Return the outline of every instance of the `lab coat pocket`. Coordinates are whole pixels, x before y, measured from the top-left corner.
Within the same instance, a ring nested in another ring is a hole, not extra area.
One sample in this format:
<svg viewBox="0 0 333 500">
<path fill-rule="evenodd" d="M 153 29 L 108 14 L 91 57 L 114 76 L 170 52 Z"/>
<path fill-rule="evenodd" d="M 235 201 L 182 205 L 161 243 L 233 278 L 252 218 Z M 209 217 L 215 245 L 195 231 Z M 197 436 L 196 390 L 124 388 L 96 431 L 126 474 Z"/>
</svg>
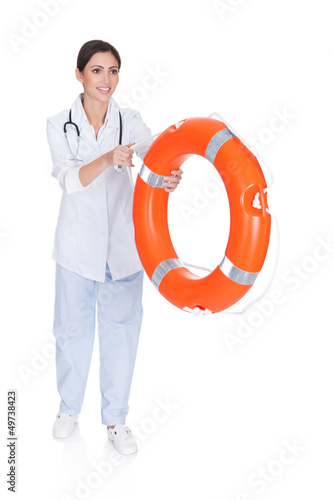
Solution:
<svg viewBox="0 0 333 500">
<path fill-rule="evenodd" d="M 118 227 L 116 231 L 112 236 L 113 245 L 110 247 L 113 254 L 117 259 L 122 274 L 131 274 L 137 271 L 141 264 L 138 256 L 135 242 L 133 221 L 126 222 L 124 214 L 120 211 L 121 217 L 119 220 L 120 225 Z M 123 222 L 121 223 L 121 218 Z"/>
<path fill-rule="evenodd" d="M 132 221 L 128 223 L 127 222 L 126 227 L 127 231 L 130 237 L 130 245 L 133 262 L 140 263 L 141 266 L 141 263 L 137 250 L 135 239 L 135 229 L 133 221 Z"/>
<path fill-rule="evenodd" d="M 53 259 L 57 261 L 61 265 L 71 268 L 75 265 L 77 252 L 78 230 L 77 226 L 69 224 L 59 217 L 55 233 L 54 242 L 53 255 Z"/>
<path fill-rule="evenodd" d="M 138 254 L 136 245 L 135 240 L 135 230 L 133 221 L 126 223 L 126 229 L 129 236 L 129 242 L 126 249 L 128 253 L 129 259 L 130 257 L 131 266 L 133 266 L 131 273 L 135 272 L 139 269 L 142 269 L 141 262 Z"/>
</svg>

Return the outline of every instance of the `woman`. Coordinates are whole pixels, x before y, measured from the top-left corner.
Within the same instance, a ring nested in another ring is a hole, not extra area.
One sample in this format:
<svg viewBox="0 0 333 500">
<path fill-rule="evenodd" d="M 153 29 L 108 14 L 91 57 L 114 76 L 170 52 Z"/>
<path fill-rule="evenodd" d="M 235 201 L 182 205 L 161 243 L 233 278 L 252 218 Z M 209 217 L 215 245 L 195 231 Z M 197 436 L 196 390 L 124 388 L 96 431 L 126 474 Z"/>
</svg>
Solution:
<svg viewBox="0 0 333 500">
<path fill-rule="evenodd" d="M 129 171 L 133 167 L 131 146 L 151 136 L 151 132 L 137 111 L 125 108 L 120 109 L 112 96 L 118 84 L 121 61 L 118 51 L 109 43 L 99 40 L 92 40 L 82 45 L 77 58 L 76 78 L 83 86 L 83 93 L 78 96 L 70 110 L 66 110 L 47 120 L 47 135 L 53 162 L 52 175 L 57 178 L 63 191 L 53 250 L 53 258 L 56 262 L 56 284 L 54 318 L 54 333 L 56 340 L 56 356 L 57 386 L 61 401 L 53 431 L 54 437 L 67 437 L 72 433 L 82 407 L 94 340 L 96 305 L 97 312 L 100 358 L 101 423 L 107 426 L 108 437 L 120 453 L 128 454 L 137 451 L 137 444 L 125 422 L 129 407 L 128 401 L 142 318 L 142 295 L 143 269 L 136 250 L 132 217 L 133 188 Z M 182 170 L 170 172 L 163 185 L 166 192 L 172 192 L 180 181 Z M 117 165 L 123 165 L 123 172 L 116 171 Z M 146 151 L 136 151 L 142 158 Z M 119 146 L 120 129 L 123 143 Z"/>
</svg>

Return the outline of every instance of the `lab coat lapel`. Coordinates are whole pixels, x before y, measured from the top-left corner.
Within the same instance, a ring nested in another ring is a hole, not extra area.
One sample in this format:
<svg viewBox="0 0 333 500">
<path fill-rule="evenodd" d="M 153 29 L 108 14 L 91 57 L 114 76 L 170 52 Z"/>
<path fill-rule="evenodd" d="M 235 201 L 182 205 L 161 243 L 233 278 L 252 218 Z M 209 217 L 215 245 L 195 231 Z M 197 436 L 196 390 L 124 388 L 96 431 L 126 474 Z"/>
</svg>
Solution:
<svg viewBox="0 0 333 500">
<path fill-rule="evenodd" d="M 99 149 L 97 143 L 93 130 L 88 121 L 82 104 L 82 98 L 83 94 L 80 94 L 74 102 L 72 106 L 72 118 L 73 122 L 77 123 L 80 131 L 80 135 L 81 141 L 89 144 L 89 145 L 94 151 L 99 152 Z"/>
<path fill-rule="evenodd" d="M 83 94 L 80 94 L 75 101 L 72 106 L 72 117 L 73 121 L 77 123 L 79 127 L 81 140 L 89 144 L 95 152 L 100 153 L 100 149 L 97 141 L 93 127 L 89 123 L 82 104 L 82 98 Z M 111 96 L 109 103 L 107 112 L 105 120 L 106 120 L 106 128 L 105 133 L 110 133 L 110 128 L 113 127 L 119 128 L 119 108 L 117 104 Z"/>
<path fill-rule="evenodd" d="M 89 144 L 89 145 L 94 151 L 99 153 L 99 149 L 98 145 L 93 128 L 87 123 L 84 123 L 81 128 L 80 132 L 81 138 L 82 141 Z"/>
</svg>

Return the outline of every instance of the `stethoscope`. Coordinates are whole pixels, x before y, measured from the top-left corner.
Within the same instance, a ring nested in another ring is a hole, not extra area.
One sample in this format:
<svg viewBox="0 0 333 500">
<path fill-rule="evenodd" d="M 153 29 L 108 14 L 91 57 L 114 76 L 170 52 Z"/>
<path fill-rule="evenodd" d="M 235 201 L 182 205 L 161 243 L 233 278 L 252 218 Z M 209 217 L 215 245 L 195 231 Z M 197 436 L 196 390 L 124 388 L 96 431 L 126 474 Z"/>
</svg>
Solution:
<svg viewBox="0 0 333 500">
<path fill-rule="evenodd" d="M 79 151 L 80 143 L 80 131 L 78 125 L 74 122 L 72 120 L 72 111 L 70 108 L 69 115 L 69 119 L 68 121 L 64 123 L 64 128 L 63 126 L 64 133 L 68 148 L 72 156 L 71 160 L 84 161 L 79 159 L 77 157 Z M 72 125 L 75 129 L 78 137 L 78 141 L 77 148 L 75 154 L 73 154 L 73 152 L 70 146 L 67 135 L 67 127 L 68 125 Z M 121 144 L 122 140 L 122 119 L 120 111 L 119 112 L 119 145 Z M 121 165 L 115 165 L 114 168 L 117 172 L 123 172 L 125 168 Z"/>
</svg>

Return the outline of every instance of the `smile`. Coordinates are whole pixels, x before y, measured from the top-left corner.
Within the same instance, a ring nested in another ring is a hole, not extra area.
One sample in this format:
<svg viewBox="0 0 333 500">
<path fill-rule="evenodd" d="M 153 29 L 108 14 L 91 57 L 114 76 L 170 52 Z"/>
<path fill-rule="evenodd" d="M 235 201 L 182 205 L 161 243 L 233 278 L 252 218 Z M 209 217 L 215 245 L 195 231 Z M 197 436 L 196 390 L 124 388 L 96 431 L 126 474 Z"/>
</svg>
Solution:
<svg viewBox="0 0 333 500">
<path fill-rule="evenodd" d="M 98 90 L 102 93 L 106 94 L 112 89 L 109 87 L 100 87 L 96 89 Z"/>
</svg>

